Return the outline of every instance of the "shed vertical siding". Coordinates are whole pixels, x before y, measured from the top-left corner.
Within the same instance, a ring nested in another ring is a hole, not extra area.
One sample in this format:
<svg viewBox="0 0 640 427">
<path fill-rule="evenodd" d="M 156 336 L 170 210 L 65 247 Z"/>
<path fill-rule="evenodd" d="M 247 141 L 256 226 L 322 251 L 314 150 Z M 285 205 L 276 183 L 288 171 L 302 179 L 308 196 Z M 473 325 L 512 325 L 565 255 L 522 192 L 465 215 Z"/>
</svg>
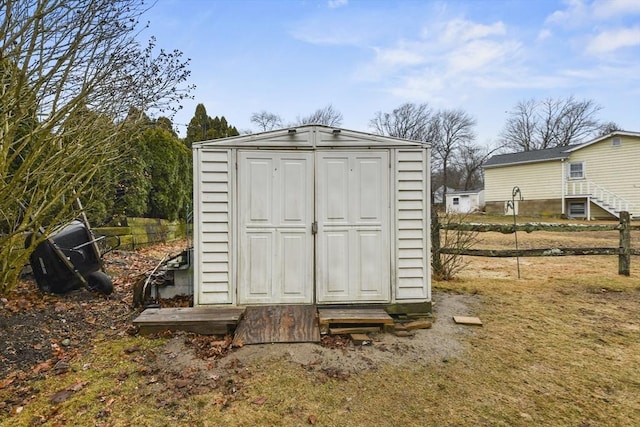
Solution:
<svg viewBox="0 0 640 427">
<path fill-rule="evenodd" d="M 428 161 L 425 150 L 397 150 L 395 165 L 396 173 L 395 178 L 396 194 L 395 213 L 397 225 L 395 236 L 396 255 L 395 300 L 424 299 L 429 297 L 427 284 L 430 270 L 429 247 L 429 210 Z"/>
<path fill-rule="evenodd" d="M 196 192 L 197 213 L 200 218 L 194 218 L 199 227 L 195 234 L 195 242 L 198 248 L 195 265 L 196 279 L 199 284 L 198 304 L 219 304 L 232 303 L 230 258 L 231 240 L 231 195 L 232 169 L 231 150 L 201 150 L 198 174 L 196 178 Z"/>
</svg>

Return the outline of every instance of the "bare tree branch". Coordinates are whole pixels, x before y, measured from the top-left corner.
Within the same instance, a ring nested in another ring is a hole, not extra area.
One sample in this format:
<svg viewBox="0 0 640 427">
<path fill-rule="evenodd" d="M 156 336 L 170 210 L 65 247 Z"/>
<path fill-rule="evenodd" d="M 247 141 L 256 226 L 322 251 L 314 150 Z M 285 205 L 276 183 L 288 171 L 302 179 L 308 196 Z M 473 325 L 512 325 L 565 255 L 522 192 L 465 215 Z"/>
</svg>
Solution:
<svg viewBox="0 0 640 427">
<path fill-rule="evenodd" d="M 321 108 L 317 110 L 311 114 L 302 118 L 298 117 L 296 124 L 298 125 L 309 124 L 319 124 L 329 126 L 333 126 L 337 127 L 341 125 L 343 120 L 343 115 L 330 104 L 325 107 Z"/>
<path fill-rule="evenodd" d="M 76 217 L 74 189 L 91 206 L 91 193 L 102 189 L 92 188 L 93 178 L 102 168 L 109 168 L 127 156 L 126 148 L 122 142 L 136 124 L 134 117 L 124 120 L 131 107 L 137 107 L 141 114 L 145 111 L 175 111 L 192 88 L 184 84 L 190 73 L 180 51 L 156 51 L 154 39 L 143 49 L 136 40 L 139 26 L 138 21 L 149 6 L 137 0 L 0 0 L 0 136 L 0 292 L 11 286 L 29 254 L 18 249 L 23 248 L 24 232 L 45 226 L 48 234 L 57 225 Z"/>
<path fill-rule="evenodd" d="M 279 128 L 283 127 L 283 120 L 279 115 L 263 110 L 257 113 L 253 113 L 250 119 L 250 121 L 258 126 L 261 131 L 268 131 Z"/>
<path fill-rule="evenodd" d="M 501 135 L 504 146 L 511 151 L 527 151 L 568 145 L 582 142 L 586 139 L 595 135 L 602 126 L 596 118 L 597 113 L 602 109 L 592 100 L 577 100 L 573 96 L 566 98 L 548 98 L 539 102 L 533 99 L 519 102 L 510 113 Z"/>
</svg>

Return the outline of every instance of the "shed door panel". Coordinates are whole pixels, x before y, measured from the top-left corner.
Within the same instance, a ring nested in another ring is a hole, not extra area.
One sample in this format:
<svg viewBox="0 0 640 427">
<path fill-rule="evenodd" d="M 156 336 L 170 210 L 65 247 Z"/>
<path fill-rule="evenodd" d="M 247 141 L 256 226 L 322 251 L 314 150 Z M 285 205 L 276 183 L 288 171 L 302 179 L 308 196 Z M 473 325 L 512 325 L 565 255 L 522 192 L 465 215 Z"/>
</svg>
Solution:
<svg viewBox="0 0 640 427">
<path fill-rule="evenodd" d="M 317 152 L 317 217 L 318 223 L 316 277 L 317 302 L 353 302 L 362 301 L 385 302 L 390 300 L 389 213 L 389 166 L 387 152 Z"/>
<path fill-rule="evenodd" d="M 312 303 L 313 282 L 313 243 L 311 233 L 311 224 L 313 220 L 313 158 L 311 153 L 292 153 L 278 152 L 258 153 L 241 151 L 239 155 L 238 176 L 239 211 L 240 223 L 238 296 L 240 303 Z"/>
</svg>

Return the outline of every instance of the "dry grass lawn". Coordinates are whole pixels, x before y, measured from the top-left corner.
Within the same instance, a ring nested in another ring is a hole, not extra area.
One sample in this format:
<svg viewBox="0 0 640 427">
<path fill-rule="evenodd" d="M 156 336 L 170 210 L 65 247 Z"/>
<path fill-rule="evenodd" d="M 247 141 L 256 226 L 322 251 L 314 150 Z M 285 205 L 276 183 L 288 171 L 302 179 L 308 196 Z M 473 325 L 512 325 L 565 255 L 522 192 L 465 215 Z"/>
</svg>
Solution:
<svg viewBox="0 0 640 427">
<path fill-rule="evenodd" d="M 31 425 L 43 421 L 51 425 L 100 425 L 303 426 L 484 426 L 605 426 L 640 425 L 640 257 L 632 258 L 632 277 L 617 276 L 617 257 L 521 258 L 522 278 L 517 280 L 515 259 L 474 258 L 456 281 L 433 283 L 436 292 L 471 293 L 479 296 L 481 303 L 471 315 L 479 316 L 485 325 L 464 338 L 467 348 L 459 358 L 442 360 L 427 365 L 389 366 L 340 379 L 321 377 L 316 372 L 284 360 L 264 360 L 245 368 L 240 391 L 233 397 L 217 389 L 159 402 L 148 372 L 143 372 L 135 356 L 162 342 L 138 337 L 96 342 L 94 352 L 77 358 L 69 375 L 51 377 L 36 385 L 33 400 L 18 413 L 0 421 L 4 425 Z M 522 246 L 537 246 L 557 242 L 570 246 L 602 246 L 603 237 L 592 234 L 534 233 L 527 238 L 523 232 Z M 493 248 L 499 243 L 510 247 L 513 236 L 485 235 L 481 243 Z M 50 401 L 56 391 L 76 385 L 74 396 L 55 406 Z M 140 350 L 129 357 L 123 349 L 137 346 Z"/>
</svg>

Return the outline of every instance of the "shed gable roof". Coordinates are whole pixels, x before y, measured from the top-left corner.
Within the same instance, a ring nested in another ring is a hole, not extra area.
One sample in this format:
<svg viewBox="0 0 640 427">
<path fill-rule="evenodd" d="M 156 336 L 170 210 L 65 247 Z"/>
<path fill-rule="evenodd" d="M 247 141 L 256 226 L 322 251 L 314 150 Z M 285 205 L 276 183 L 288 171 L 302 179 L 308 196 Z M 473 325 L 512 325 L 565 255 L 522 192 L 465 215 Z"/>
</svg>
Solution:
<svg viewBox="0 0 640 427">
<path fill-rule="evenodd" d="M 322 125 L 312 124 L 232 137 L 198 142 L 191 145 L 195 149 L 210 147 L 254 147 L 267 148 L 271 147 L 278 148 L 331 147 L 367 147 L 371 146 L 382 147 L 405 147 L 409 148 L 428 147 L 429 145 L 421 142 L 351 130 Z"/>
</svg>

